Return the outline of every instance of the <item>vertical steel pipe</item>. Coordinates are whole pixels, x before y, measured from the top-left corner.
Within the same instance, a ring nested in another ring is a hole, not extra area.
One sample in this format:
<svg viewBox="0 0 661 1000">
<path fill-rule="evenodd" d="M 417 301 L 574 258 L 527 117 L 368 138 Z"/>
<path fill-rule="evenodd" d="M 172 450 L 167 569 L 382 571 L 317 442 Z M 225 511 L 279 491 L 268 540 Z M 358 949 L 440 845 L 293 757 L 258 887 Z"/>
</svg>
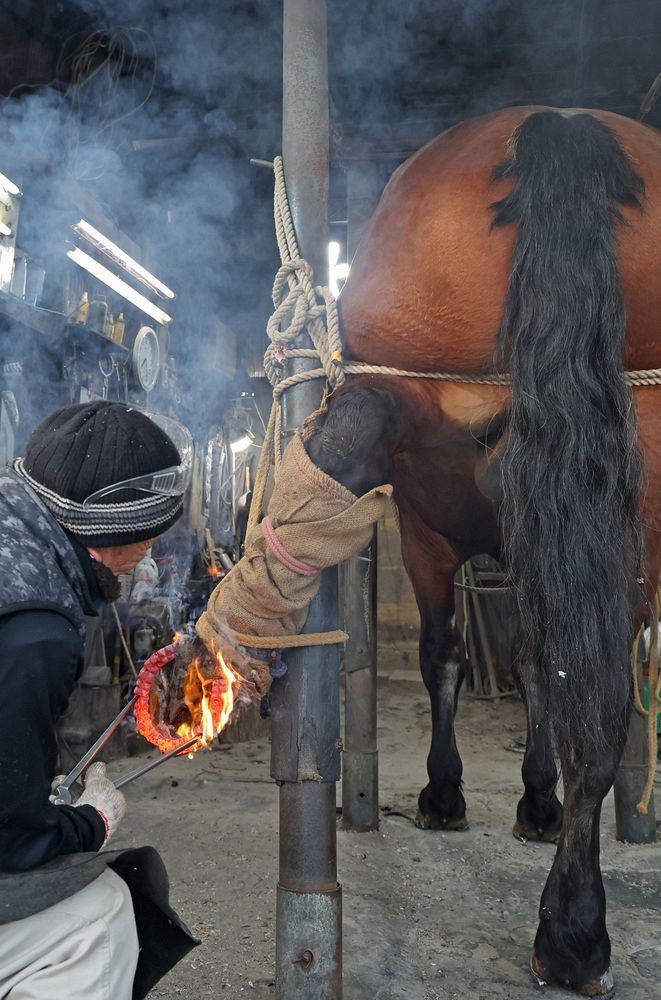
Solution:
<svg viewBox="0 0 661 1000">
<path fill-rule="evenodd" d="M 339 688 L 339 649 L 333 646 L 304 648 L 287 654 L 288 673 L 272 688 L 272 775 L 280 785 L 280 860 L 276 923 L 276 1000 L 342 1000 L 341 889 L 337 882 L 335 785 L 340 773 Z M 326 0 L 283 0 L 283 160 L 292 215 L 302 256 L 312 265 L 318 282 L 326 283 L 328 231 L 328 155 L 329 135 Z M 283 432 L 285 443 L 319 404 L 323 385 L 318 381 L 301 384 L 286 394 L 283 407 Z M 318 632 L 338 627 L 337 572 L 329 571 L 323 574 L 319 595 L 311 605 L 304 632 Z M 306 359 L 293 362 L 288 374 L 316 365 Z"/>
<path fill-rule="evenodd" d="M 648 755 L 647 720 L 636 711 L 632 710 L 629 725 L 627 742 L 614 783 L 614 794 L 616 821 L 616 836 L 618 840 L 630 843 L 654 843 L 657 837 L 654 798 L 652 793 L 647 814 L 639 814 L 636 807 L 641 798 L 646 779 Z"/>
<path fill-rule="evenodd" d="M 342 792 L 343 829 L 365 832 L 379 828 L 377 721 L 377 533 L 375 529 L 372 544 L 358 556 L 348 561 L 342 569 L 340 576 L 344 623 L 349 638 L 344 655 L 345 687 L 345 721 Z M 377 206 L 381 191 L 378 164 L 373 161 L 358 161 L 347 165 L 347 257 L 351 260 Z"/>
<path fill-rule="evenodd" d="M 344 627 L 350 638 L 344 653 L 345 691 L 345 734 L 343 759 L 342 812 L 344 829 L 361 832 L 379 829 L 377 719 L 377 655 L 376 632 L 377 585 L 376 580 L 376 532 L 371 546 L 357 557 L 348 561 L 342 569 L 341 578 L 344 600 Z"/>
</svg>

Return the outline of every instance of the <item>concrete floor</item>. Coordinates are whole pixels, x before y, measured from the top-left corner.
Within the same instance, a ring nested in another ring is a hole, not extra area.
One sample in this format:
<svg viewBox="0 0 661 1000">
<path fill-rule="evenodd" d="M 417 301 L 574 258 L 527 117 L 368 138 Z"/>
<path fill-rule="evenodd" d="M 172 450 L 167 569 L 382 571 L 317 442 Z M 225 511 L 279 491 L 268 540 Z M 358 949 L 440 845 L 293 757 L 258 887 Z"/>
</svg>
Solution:
<svg viewBox="0 0 661 1000">
<path fill-rule="evenodd" d="M 523 706 L 511 699 L 500 705 L 462 699 L 456 736 L 465 762 L 465 788 L 471 826 L 467 833 L 421 832 L 412 823 L 418 791 L 424 782 L 430 723 L 425 690 L 410 676 L 408 685 L 391 681 L 381 685 L 379 726 L 382 821 L 380 833 L 361 835 L 338 832 L 339 868 L 344 894 L 344 1000 L 455 1000 L 528 1000 L 536 995 L 527 972 L 539 898 L 554 851 L 550 846 L 517 843 L 510 832 L 520 786 L 521 755 L 506 750 L 524 727 Z M 173 903 L 204 942 L 149 994 L 154 998 L 198 1000 L 205 997 L 273 999 L 275 885 L 277 876 L 277 790 L 269 778 L 269 744 L 264 740 L 201 752 L 192 760 L 170 762 L 126 788 L 130 811 L 113 846 L 152 844 L 160 850 L 170 871 Z M 615 842 L 612 802 L 606 803 L 602 830 L 603 862 L 618 995 L 623 1000 L 647 1000 L 661 996 L 661 855 L 656 846 L 628 847 Z M 113 761 L 110 772 L 116 775 L 136 764 L 134 759 Z M 548 990 L 548 1000 L 568 995 Z"/>
</svg>

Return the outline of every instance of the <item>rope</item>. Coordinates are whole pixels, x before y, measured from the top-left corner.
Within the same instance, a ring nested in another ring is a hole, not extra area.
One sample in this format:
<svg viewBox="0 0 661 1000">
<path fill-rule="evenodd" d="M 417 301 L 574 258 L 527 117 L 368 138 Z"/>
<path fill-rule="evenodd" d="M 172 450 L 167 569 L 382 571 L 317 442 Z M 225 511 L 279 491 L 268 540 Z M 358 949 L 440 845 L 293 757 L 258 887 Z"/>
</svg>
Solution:
<svg viewBox="0 0 661 1000">
<path fill-rule="evenodd" d="M 642 628 L 635 640 L 632 655 L 632 666 L 634 686 L 634 707 L 640 714 L 648 718 L 648 755 L 646 780 L 641 799 L 636 808 L 639 813 L 646 815 L 653 790 L 657 758 L 657 720 L 661 706 L 661 674 L 659 670 L 658 653 L 659 617 L 661 610 L 661 592 L 657 590 L 653 604 L 650 619 L 650 640 L 648 666 L 649 710 L 644 707 L 640 693 L 638 651 Z"/>
</svg>

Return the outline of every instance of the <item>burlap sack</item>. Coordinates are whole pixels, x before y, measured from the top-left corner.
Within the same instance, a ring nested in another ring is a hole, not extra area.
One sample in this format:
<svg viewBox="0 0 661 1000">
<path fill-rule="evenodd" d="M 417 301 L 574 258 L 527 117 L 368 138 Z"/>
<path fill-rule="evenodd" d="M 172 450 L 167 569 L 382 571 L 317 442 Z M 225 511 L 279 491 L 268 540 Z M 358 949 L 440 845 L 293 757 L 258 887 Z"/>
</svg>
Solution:
<svg viewBox="0 0 661 1000">
<path fill-rule="evenodd" d="M 247 535 L 244 556 L 215 589 L 196 627 L 199 636 L 207 646 L 214 645 L 232 659 L 232 647 L 254 645 L 270 648 L 285 648 L 294 644 L 288 637 L 295 636 L 304 627 L 309 604 L 318 591 L 321 570 L 340 563 L 359 552 L 369 544 L 375 522 L 383 515 L 392 492 L 391 485 L 380 486 L 359 498 L 313 464 L 298 434 L 286 449 L 264 522 L 252 528 Z M 268 666 L 234 656 L 233 663 L 247 678 L 256 670 L 258 687 L 269 689 Z M 250 637 L 261 637 L 251 644 Z"/>
</svg>

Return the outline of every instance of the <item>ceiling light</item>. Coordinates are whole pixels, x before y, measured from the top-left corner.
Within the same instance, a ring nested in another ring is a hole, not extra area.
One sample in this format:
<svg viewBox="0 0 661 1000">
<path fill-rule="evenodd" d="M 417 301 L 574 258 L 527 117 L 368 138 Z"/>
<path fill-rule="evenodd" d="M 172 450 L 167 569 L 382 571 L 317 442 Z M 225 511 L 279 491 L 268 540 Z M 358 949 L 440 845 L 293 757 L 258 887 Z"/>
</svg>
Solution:
<svg viewBox="0 0 661 1000">
<path fill-rule="evenodd" d="M 12 236 L 12 231 L 10 227 L 4 223 L 0 221 L 0 235 L 5 236 Z"/>
<path fill-rule="evenodd" d="M 118 246 L 85 220 L 82 219 L 72 227 L 79 234 L 130 274 L 142 282 L 149 288 L 162 297 L 171 299 L 175 298 L 175 293 L 137 262 Z"/>
<path fill-rule="evenodd" d="M 8 178 L 4 174 L 0 173 L 0 187 L 2 188 L 10 194 L 16 196 L 21 194 L 20 190 L 18 186 Z"/>
<path fill-rule="evenodd" d="M 67 251 L 67 256 L 73 261 L 152 318 L 163 326 L 171 321 L 171 316 L 166 313 L 116 275 L 78 247 Z"/>
</svg>

